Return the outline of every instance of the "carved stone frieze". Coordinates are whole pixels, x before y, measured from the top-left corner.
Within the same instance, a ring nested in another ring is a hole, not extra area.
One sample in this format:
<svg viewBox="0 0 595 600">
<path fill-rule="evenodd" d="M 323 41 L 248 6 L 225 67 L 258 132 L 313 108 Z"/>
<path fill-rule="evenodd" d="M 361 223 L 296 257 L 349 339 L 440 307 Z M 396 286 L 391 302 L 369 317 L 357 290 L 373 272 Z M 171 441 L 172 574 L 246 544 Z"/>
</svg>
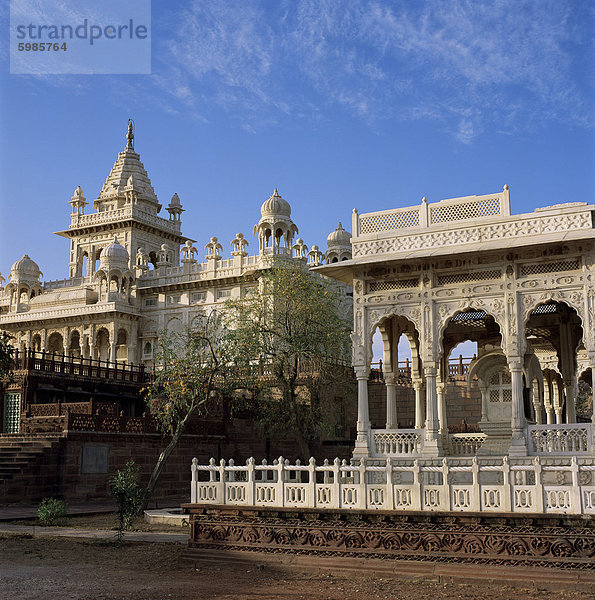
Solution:
<svg viewBox="0 0 595 600">
<path fill-rule="evenodd" d="M 194 549 L 209 549 L 338 557 L 352 557 L 387 560 L 421 561 L 533 567 L 554 567 L 575 570 L 590 570 L 595 556 L 595 532 L 590 521 L 575 525 L 548 522 L 541 523 L 521 518 L 512 520 L 462 519 L 452 516 L 447 519 L 439 516 L 407 514 L 400 515 L 354 511 L 349 514 L 331 511 L 267 512 L 262 508 L 250 514 L 191 514 L 190 552 Z"/>
<path fill-rule="evenodd" d="M 422 249 L 457 245 L 517 237 L 522 237 L 550 233 L 568 231 L 581 228 L 587 229 L 592 227 L 590 214 L 584 213 L 550 216 L 535 216 L 534 218 L 472 227 L 462 228 L 422 234 L 403 235 L 387 239 L 364 241 L 358 241 L 353 244 L 353 257 L 370 256 Z"/>
</svg>

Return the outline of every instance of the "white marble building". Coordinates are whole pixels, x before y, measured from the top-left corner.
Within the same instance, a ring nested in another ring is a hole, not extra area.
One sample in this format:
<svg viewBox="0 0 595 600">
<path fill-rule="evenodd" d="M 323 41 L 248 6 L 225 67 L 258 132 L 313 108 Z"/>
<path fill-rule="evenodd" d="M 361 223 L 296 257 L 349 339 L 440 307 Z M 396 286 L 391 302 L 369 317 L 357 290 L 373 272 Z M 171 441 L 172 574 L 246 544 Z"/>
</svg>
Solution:
<svg viewBox="0 0 595 600">
<path fill-rule="evenodd" d="M 33 259 L 26 255 L 12 265 L 7 279 L 0 276 L 0 328 L 14 336 L 17 347 L 111 361 L 152 364 L 157 336 L 164 330 L 179 332 L 192 325 L 197 317 L 219 307 L 227 298 L 239 296 L 256 285 L 257 272 L 270 266 L 270 257 L 278 255 L 314 266 L 351 258 L 350 234 L 340 226 L 328 236 L 328 250 L 324 253 L 314 244 L 310 250 L 298 236 L 298 228 L 291 218 L 291 206 L 276 191 L 261 206 L 261 217 L 255 227 L 257 254 L 248 254 L 248 240 L 240 232 L 229 244 L 231 257 L 223 258 L 223 246 L 215 236 L 206 243 L 204 261 L 197 260 L 201 247 L 181 232 L 183 207 L 176 193 L 166 207 L 167 219 L 160 215 L 162 207 L 134 145 L 134 132 L 129 124 L 126 147 L 119 154 L 93 206 L 95 212 L 85 213 L 88 203 L 79 185 L 69 202 L 72 208 L 69 228 L 56 233 L 70 240 L 68 278 L 57 281 L 43 281 L 41 269 Z"/>
<path fill-rule="evenodd" d="M 320 266 L 316 270 L 353 286 L 354 300 L 353 362 L 359 389 L 356 457 L 417 456 L 432 457 L 461 454 L 525 456 L 543 451 L 594 455 L 593 425 L 576 423 L 577 380 L 595 370 L 595 206 L 582 201 L 540 208 L 529 214 L 511 215 L 508 185 L 501 193 L 450 199 L 392 210 L 363 214 L 353 213 L 352 259 L 340 264 Z M 467 339 L 478 343 L 478 356 L 469 366 L 468 381 L 477 379 L 482 395 L 481 434 L 448 435 L 444 390 L 449 378 L 448 356 L 454 347 Z M 397 430 L 395 375 L 398 363 L 398 340 L 402 334 L 408 338 L 412 356 L 412 381 L 416 391 L 415 429 Z M 368 380 L 372 355 L 372 336 L 378 327 L 384 344 L 384 378 L 387 396 L 386 429 L 371 430 L 368 408 Z"/>
<path fill-rule="evenodd" d="M 357 436 L 352 460 L 311 460 L 291 464 L 281 456 L 271 464 L 250 458 L 244 464 L 211 460 L 208 465 L 193 461 L 191 489 L 192 503 L 327 509 L 542 514 L 595 514 L 595 417 L 577 422 L 576 405 L 578 379 L 591 383 L 595 365 L 595 205 L 580 202 L 544 207 L 527 214 L 511 215 L 508 186 L 500 193 L 451 199 L 392 210 L 353 215 L 352 260 L 320 266 L 316 270 L 352 286 L 354 306 L 353 364 L 358 383 Z M 481 389 L 480 433 L 449 433 L 445 390 L 451 374 L 448 358 L 452 349 L 465 339 L 478 343 L 478 353 L 468 367 L 467 378 Z M 386 427 L 372 430 L 368 400 L 373 334 L 379 328 L 384 348 L 383 379 L 386 390 Z M 408 340 L 412 355 L 410 375 L 415 391 L 415 428 L 398 427 L 399 368 L 398 341 L 403 334 Z"/>
</svg>

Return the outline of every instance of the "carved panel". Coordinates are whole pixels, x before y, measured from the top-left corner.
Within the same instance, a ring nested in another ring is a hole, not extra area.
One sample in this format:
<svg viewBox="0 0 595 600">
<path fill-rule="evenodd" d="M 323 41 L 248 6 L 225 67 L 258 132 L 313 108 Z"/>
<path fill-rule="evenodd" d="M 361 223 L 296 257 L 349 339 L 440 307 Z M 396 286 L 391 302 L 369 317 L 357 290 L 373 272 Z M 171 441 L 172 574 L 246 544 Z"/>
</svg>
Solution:
<svg viewBox="0 0 595 600">
<path fill-rule="evenodd" d="M 306 512 L 243 514 L 191 514 L 190 548 L 321 556 L 371 558 L 383 560 L 402 560 L 533 567 L 552 567 L 590 571 L 595 553 L 595 535 L 592 528 L 557 524 L 524 524 L 522 519 L 491 524 L 487 518 L 480 523 L 451 517 L 447 519 L 426 515 L 422 520 L 410 515 L 367 514 L 360 511 L 352 511 L 348 516 L 339 512 L 310 510 Z"/>
</svg>

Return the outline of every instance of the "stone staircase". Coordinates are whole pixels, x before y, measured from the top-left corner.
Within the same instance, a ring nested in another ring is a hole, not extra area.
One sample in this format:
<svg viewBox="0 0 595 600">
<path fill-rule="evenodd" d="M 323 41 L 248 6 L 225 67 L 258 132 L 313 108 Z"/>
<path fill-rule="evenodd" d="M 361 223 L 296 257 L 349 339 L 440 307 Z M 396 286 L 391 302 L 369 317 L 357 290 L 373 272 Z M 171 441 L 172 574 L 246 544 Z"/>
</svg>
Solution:
<svg viewBox="0 0 595 600">
<path fill-rule="evenodd" d="M 60 464 L 59 457 L 62 450 L 64 437 L 62 433 L 52 433 L 48 434 L 0 434 L 0 505 L 22 502 L 26 497 L 27 501 L 38 500 L 51 495 L 58 495 L 60 491 Z"/>
</svg>

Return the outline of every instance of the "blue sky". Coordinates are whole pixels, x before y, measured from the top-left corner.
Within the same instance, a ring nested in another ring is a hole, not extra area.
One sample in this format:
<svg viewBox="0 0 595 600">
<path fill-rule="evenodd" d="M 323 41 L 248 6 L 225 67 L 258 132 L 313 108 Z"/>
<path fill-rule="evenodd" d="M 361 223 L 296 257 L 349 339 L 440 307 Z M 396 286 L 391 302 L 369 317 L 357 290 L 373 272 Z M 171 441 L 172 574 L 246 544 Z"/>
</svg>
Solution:
<svg viewBox="0 0 595 600">
<path fill-rule="evenodd" d="M 196 1 L 152 3 L 152 75 L 9 75 L 8 40 L 1 40 L 0 120 L 0 271 L 6 277 L 12 263 L 26 253 L 38 262 L 47 280 L 68 275 L 68 242 L 51 233 L 68 227 L 70 208 L 67 203 L 78 184 L 92 202 L 124 144 L 127 118 L 136 120 L 136 146 L 163 204 L 177 191 L 184 206 L 183 232 L 196 240 L 200 251 L 211 235 L 217 235 L 226 250 L 237 231 L 247 235 L 252 253 L 258 247 L 252 235 L 261 204 L 276 188 L 292 206 L 293 217 L 307 245 L 321 244 L 340 219 L 349 230 L 354 206 L 362 212 L 416 204 L 425 196 L 430 200 L 500 191 L 506 182 L 510 187 L 513 213 L 561 202 L 592 201 L 595 188 L 593 3 L 579 0 L 405 1 Z M 0 16 L 8 24 L 8 10 L 4 3 Z"/>
</svg>

